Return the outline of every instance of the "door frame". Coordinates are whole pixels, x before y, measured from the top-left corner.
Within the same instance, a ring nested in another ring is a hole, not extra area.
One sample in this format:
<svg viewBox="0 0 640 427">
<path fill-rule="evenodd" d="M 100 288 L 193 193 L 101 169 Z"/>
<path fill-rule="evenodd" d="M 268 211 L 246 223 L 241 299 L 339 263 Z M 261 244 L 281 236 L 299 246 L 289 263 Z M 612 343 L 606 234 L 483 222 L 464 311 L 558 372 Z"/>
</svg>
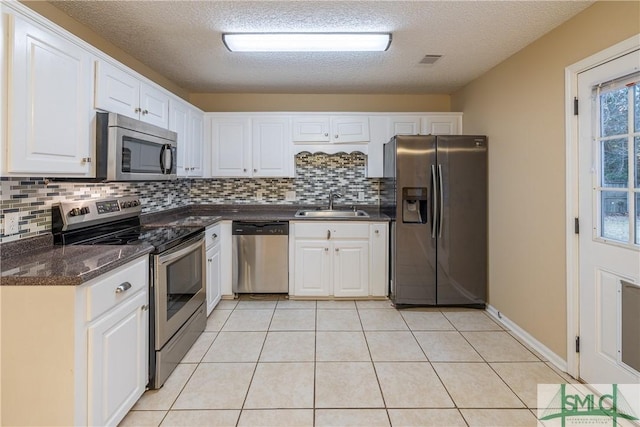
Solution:
<svg viewBox="0 0 640 427">
<path fill-rule="evenodd" d="M 579 378 L 579 355 L 576 351 L 575 340 L 579 333 L 579 235 L 574 232 L 574 219 L 579 217 L 578 136 L 578 116 L 574 114 L 574 100 L 578 95 L 578 74 L 617 58 L 640 48 L 640 33 L 590 56 L 565 68 L 565 108 L 566 190 L 566 249 L 567 325 L 567 373 L 576 378 Z M 582 224 L 582 236 L 586 228 Z"/>
</svg>

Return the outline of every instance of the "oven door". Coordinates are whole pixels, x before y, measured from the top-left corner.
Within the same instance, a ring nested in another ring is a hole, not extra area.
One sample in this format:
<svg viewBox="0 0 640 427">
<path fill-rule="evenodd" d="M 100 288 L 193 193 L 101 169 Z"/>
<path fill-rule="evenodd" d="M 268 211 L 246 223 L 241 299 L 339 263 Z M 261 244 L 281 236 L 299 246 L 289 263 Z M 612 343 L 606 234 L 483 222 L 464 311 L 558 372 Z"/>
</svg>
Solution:
<svg viewBox="0 0 640 427">
<path fill-rule="evenodd" d="M 205 300 L 205 245 L 203 235 L 201 235 L 170 250 L 154 256 L 154 261 L 155 343 L 156 350 L 160 350 L 164 345 L 185 323 L 189 318 Z"/>
<path fill-rule="evenodd" d="M 109 130 L 110 146 L 114 148 L 114 162 L 110 162 L 108 174 L 108 180 L 123 181 L 157 180 L 171 180 L 177 178 L 176 148 L 175 144 L 162 138 L 121 127 L 111 127 Z"/>
</svg>

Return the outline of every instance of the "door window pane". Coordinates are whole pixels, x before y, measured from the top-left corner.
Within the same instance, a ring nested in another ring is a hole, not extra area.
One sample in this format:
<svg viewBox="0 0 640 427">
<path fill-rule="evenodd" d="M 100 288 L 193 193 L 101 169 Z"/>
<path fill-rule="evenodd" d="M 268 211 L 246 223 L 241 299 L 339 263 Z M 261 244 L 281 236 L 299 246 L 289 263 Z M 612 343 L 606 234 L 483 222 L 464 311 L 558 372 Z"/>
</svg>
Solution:
<svg viewBox="0 0 640 427">
<path fill-rule="evenodd" d="M 634 114 L 635 130 L 636 132 L 640 132 L 640 84 L 636 83 L 634 86 Z"/>
<path fill-rule="evenodd" d="M 635 193 L 635 214 L 636 212 L 635 221 L 635 242 L 636 244 L 640 244 L 640 193 Z"/>
<path fill-rule="evenodd" d="M 634 145 L 635 147 L 634 151 L 635 159 L 634 165 L 635 163 L 635 188 L 640 188 L 640 137 L 635 137 L 635 141 Z"/>
<path fill-rule="evenodd" d="M 601 142 L 602 174 L 602 181 L 601 185 L 604 187 L 617 187 L 619 188 L 626 187 L 628 183 L 628 145 L 626 137 L 625 139 L 606 140 Z"/>
<path fill-rule="evenodd" d="M 601 133 L 601 137 L 628 134 L 628 114 L 629 110 L 628 91 L 628 87 L 623 87 L 618 89 L 607 92 L 600 95 Z"/>
<path fill-rule="evenodd" d="M 626 243 L 629 243 L 629 213 L 627 192 L 602 191 L 601 195 L 602 211 L 601 235 L 603 238 L 615 240 Z"/>
</svg>

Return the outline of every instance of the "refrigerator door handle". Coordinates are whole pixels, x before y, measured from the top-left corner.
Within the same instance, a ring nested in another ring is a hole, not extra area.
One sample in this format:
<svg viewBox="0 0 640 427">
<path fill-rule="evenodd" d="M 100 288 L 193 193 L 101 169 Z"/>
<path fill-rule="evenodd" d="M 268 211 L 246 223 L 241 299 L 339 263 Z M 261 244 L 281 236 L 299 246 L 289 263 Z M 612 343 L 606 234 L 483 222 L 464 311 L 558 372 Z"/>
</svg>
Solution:
<svg viewBox="0 0 640 427">
<path fill-rule="evenodd" d="M 432 190 L 431 193 L 431 210 L 432 214 L 431 233 L 431 237 L 434 238 L 436 237 L 436 228 L 438 212 L 437 207 L 436 187 L 437 183 L 437 179 L 436 174 L 435 165 L 431 165 Z"/>
<path fill-rule="evenodd" d="M 439 226 L 438 237 L 442 237 L 442 233 L 444 216 L 444 204 L 443 181 L 442 166 L 440 163 L 438 166 L 438 172 L 439 194 Z"/>
</svg>

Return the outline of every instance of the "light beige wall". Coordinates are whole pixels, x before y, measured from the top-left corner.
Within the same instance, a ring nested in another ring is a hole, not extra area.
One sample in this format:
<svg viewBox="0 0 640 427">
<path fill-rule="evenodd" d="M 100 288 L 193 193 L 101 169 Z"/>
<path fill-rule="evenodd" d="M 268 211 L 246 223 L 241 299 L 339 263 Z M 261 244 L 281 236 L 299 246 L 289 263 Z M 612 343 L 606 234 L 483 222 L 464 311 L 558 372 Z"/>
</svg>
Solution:
<svg viewBox="0 0 640 427">
<path fill-rule="evenodd" d="M 270 94 L 248 93 L 191 93 L 190 102 L 207 112 L 237 112 L 260 111 L 339 111 L 390 112 L 450 112 L 450 96 L 445 94 L 317 94 Z"/>
<path fill-rule="evenodd" d="M 188 99 L 188 92 L 170 80 L 155 71 L 121 49 L 117 47 L 100 36 L 88 27 L 67 15 L 46 1 L 27 1 L 21 0 L 22 3 L 41 15 L 97 48 L 122 63 L 180 97 L 186 100 Z"/>
<path fill-rule="evenodd" d="M 565 175 L 564 71 L 567 66 L 640 32 L 640 2 L 598 2 L 494 68 L 452 96 L 452 110 L 464 112 L 464 132 L 489 135 L 489 303 L 544 344 L 558 355 L 566 358 L 566 320 Z"/>
</svg>

